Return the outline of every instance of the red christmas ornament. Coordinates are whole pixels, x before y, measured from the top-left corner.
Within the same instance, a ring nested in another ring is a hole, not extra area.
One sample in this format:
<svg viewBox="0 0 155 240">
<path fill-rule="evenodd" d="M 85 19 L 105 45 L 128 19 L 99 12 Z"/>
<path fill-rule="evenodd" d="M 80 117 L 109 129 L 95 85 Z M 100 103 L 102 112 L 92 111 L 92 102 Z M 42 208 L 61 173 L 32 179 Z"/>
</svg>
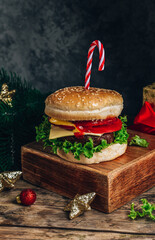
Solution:
<svg viewBox="0 0 155 240">
<path fill-rule="evenodd" d="M 20 203 L 27 206 L 31 205 L 35 202 L 36 198 L 36 193 L 31 189 L 24 189 L 16 198 L 17 203 Z"/>
</svg>

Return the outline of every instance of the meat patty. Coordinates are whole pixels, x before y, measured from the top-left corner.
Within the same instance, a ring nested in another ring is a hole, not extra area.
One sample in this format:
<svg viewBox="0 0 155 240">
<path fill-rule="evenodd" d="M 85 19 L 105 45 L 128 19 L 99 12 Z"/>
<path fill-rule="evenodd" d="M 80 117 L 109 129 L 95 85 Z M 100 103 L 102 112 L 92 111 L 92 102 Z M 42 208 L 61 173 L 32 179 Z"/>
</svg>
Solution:
<svg viewBox="0 0 155 240">
<path fill-rule="evenodd" d="M 100 144 L 101 142 L 101 140 L 105 139 L 109 145 L 112 141 L 113 143 L 114 138 L 114 134 L 112 133 L 105 133 L 107 134 L 103 134 L 102 136 L 84 135 L 83 138 L 77 138 L 74 136 L 70 136 L 62 138 L 60 139 L 63 141 L 67 140 L 71 142 L 72 143 L 76 142 L 78 143 L 82 143 L 82 145 L 83 145 L 90 140 L 88 139 L 91 138 L 92 138 L 94 146 L 96 146 Z"/>
</svg>

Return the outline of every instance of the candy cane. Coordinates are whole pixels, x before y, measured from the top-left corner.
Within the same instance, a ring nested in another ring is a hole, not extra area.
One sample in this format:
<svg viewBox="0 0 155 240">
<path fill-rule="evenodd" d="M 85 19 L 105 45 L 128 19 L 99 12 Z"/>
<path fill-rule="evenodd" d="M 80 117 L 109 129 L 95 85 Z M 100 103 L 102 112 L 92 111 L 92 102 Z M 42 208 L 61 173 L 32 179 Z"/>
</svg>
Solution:
<svg viewBox="0 0 155 240">
<path fill-rule="evenodd" d="M 103 45 L 99 40 L 96 40 L 92 42 L 89 49 L 88 53 L 87 62 L 86 72 L 85 79 L 85 89 L 89 89 L 90 87 L 90 78 L 91 74 L 92 62 L 93 53 L 96 46 L 98 47 L 99 51 L 99 66 L 98 70 L 100 71 L 104 70 L 105 58 L 105 53 Z"/>
</svg>

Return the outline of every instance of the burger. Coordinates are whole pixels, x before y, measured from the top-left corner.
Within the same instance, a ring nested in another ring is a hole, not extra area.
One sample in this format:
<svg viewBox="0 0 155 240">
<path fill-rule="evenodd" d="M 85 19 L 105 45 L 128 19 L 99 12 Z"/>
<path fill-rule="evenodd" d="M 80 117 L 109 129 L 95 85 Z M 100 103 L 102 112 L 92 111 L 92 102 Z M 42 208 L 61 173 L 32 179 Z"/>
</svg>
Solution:
<svg viewBox="0 0 155 240">
<path fill-rule="evenodd" d="M 127 142 L 128 134 L 126 128 L 126 117 L 119 117 L 123 108 L 123 98 L 117 91 L 90 87 L 89 89 L 79 86 L 74 87 L 68 87 L 58 90 L 47 97 L 45 101 L 45 112 L 44 121 L 36 128 L 37 138 L 36 136 L 37 141 L 43 141 L 45 147 L 50 147 L 53 153 L 68 161 L 83 164 L 90 164 L 113 160 L 125 153 L 127 146 Z"/>
</svg>

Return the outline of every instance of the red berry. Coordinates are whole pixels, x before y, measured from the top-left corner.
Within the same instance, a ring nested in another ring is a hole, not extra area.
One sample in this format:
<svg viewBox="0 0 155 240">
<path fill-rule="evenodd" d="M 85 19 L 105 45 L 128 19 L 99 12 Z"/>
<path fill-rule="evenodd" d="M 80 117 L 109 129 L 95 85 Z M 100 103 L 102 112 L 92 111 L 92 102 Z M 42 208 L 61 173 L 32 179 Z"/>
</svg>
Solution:
<svg viewBox="0 0 155 240">
<path fill-rule="evenodd" d="M 27 189 L 23 190 L 20 194 L 20 198 L 21 202 L 23 205 L 28 205 L 26 206 L 31 205 L 35 202 L 36 198 L 36 193 L 31 189 Z"/>
</svg>

